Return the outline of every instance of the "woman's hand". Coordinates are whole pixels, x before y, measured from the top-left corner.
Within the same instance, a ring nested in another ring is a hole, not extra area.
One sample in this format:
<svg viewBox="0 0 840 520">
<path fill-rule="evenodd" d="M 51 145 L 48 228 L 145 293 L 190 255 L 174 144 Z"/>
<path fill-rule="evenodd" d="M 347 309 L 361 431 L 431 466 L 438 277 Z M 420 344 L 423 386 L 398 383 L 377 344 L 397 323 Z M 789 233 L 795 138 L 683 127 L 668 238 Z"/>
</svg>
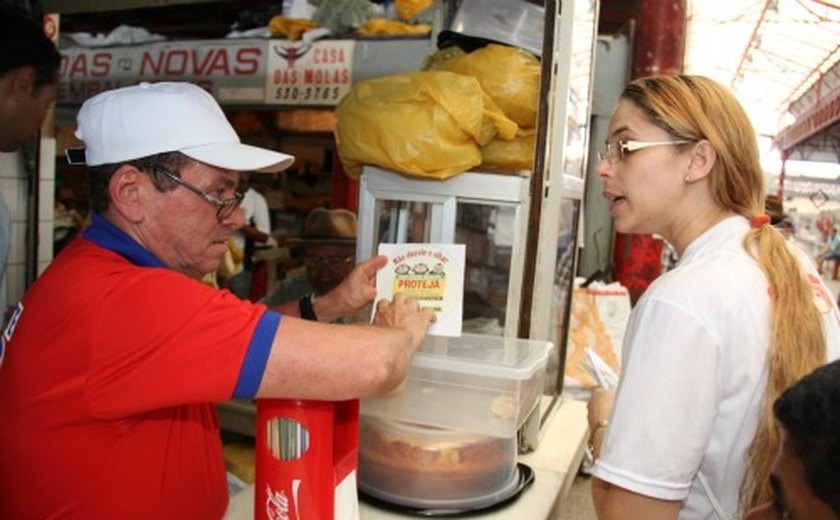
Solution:
<svg viewBox="0 0 840 520">
<path fill-rule="evenodd" d="M 605 430 L 608 426 L 607 422 L 612 413 L 615 396 L 615 391 L 601 388 L 594 388 L 588 406 L 588 420 L 590 435 L 590 445 L 592 449 L 592 455 L 595 460 L 600 456 L 600 448 Z"/>
</svg>

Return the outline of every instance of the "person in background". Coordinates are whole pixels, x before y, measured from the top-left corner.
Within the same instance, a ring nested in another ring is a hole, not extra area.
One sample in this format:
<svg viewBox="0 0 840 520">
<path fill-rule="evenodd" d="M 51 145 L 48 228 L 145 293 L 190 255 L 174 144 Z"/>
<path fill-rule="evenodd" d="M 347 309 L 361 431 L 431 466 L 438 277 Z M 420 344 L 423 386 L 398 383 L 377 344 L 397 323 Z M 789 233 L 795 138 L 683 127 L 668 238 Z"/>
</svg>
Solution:
<svg viewBox="0 0 840 520">
<path fill-rule="evenodd" d="M 589 404 L 590 441 L 595 455 L 592 486 L 593 501 L 599 520 L 634 519 L 730 519 L 771 498 L 768 476 L 779 443 L 771 405 L 786 387 L 817 367 L 840 356 L 840 314 L 829 291 L 805 253 L 786 241 L 764 212 L 764 182 L 755 134 L 744 110 L 726 88 L 703 76 L 667 75 L 637 79 L 626 86 L 609 122 L 607 143 L 596 169 L 618 233 L 658 233 L 674 246 L 680 263 L 649 286 L 631 313 L 622 350 L 622 370 L 617 391 L 595 390 Z"/>
<path fill-rule="evenodd" d="M 78 234 L 84 227 L 84 219 L 80 213 L 76 210 L 74 199 L 66 199 L 64 200 L 56 200 L 54 204 L 53 220 L 53 251 L 54 255 L 58 254 L 68 243 L 78 236 Z"/>
<path fill-rule="evenodd" d="M 157 519 L 220 519 L 227 508 L 228 493 L 218 420 L 213 403 L 236 398 L 282 398 L 340 400 L 384 395 L 400 385 L 434 315 L 420 308 L 417 301 L 400 295 L 378 304 L 373 324 L 339 325 L 319 322 L 354 313 L 374 300 L 376 271 L 388 262 L 383 255 L 361 262 L 338 287 L 313 302 L 311 319 L 302 319 L 297 302 L 270 309 L 201 283 L 204 274 L 217 269 L 231 234 L 245 224 L 237 186 L 240 171 L 281 171 L 293 162 L 292 156 L 242 144 L 212 95 L 191 83 L 143 83 L 102 93 L 87 100 L 78 112 L 76 134 L 85 144 L 85 150 L 68 151 L 73 160 L 88 165 L 93 224 L 55 258 L 23 297 L 2 336 L 0 346 L 0 466 L 9 478 L 0 478 L 0 518 Z"/>
<path fill-rule="evenodd" d="M 313 299 L 320 295 L 326 294 L 338 285 L 352 270 L 355 264 L 355 249 L 357 229 L 357 219 L 354 213 L 345 209 L 334 209 L 316 208 L 309 213 L 305 222 L 301 241 L 289 240 L 290 245 L 301 244 L 303 249 L 305 273 L 285 279 L 278 288 L 267 297 L 266 304 L 275 305 L 307 298 Z"/>
<path fill-rule="evenodd" d="M 0 152 L 14 152 L 38 132 L 49 107 L 56 98 L 58 87 L 58 74 L 61 57 L 54 45 L 45 34 L 42 27 L 22 13 L 6 4 L 0 3 Z"/>
<path fill-rule="evenodd" d="M 234 294 L 243 299 L 249 298 L 256 268 L 256 262 L 254 256 L 256 244 L 267 244 L 271 236 L 271 225 L 268 207 L 265 197 L 250 185 L 250 173 L 242 172 L 237 190 L 244 195 L 241 205 L 246 224 L 234 233 L 231 238 L 230 248 L 235 261 L 235 272 L 228 281 L 228 287 Z"/>
<path fill-rule="evenodd" d="M 61 58 L 55 46 L 45 34 L 41 26 L 16 9 L 0 2 L 0 152 L 7 153 L 16 151 L 39 131 L 49 107 L 56 98 L 58 87 L 58 74 Z M 11 215 L 4 196 L 0 195 L 0 285 L 3 279 L 10 245 L 11 231 Z"/>
<path fill-rule="evenodd" d="M 840 236 L 837 227 L 832 227 L 831 232 L 826 241 L 825 245 L 825 249 L 817 258 L 819 272 L 823 272 L 823 265 L 826 260 L 840 261 Z M 835 273 L 838 271 L 835 268 Z"/>
<path fill-rule="evenodd" d="M 774 403 L 773 412 L 782 431 L 781 446 L 772 467 L 770 481 L 774 499 L 765 505 L 755 508 L 746 515 L 745 520 L 840 520 L 840 438 L 840 361 L 835 361 L 814 371 L 786 390 Z"/>
<path fill-rule="evenodd" d="M 765 198 L 765 212 L 770 218 L 770 225 L 780 230 L 784 237 L 789 240 L 794 236 L 795 232 L 793 224 L 789 216 L 785 213 L 783 201 L 778 195 L 768 194 Z"/>
</svg>

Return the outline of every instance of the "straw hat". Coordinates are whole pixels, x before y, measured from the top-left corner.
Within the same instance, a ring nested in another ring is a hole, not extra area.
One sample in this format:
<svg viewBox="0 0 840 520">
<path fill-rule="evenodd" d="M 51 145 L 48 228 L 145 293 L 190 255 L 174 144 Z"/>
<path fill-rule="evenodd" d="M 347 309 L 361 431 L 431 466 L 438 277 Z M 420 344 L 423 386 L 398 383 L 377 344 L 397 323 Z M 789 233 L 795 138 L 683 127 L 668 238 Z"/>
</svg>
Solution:
<svg viewBox="0 0 840 520">
<path fill-rule="evenodd" d="M 356 214 L 345 209 L 336 209 L 316 208 L 309 213 L 305 222 L 303 236 L 298 239 L 289 239 L 289 243 L 297 243 L 306 245 L 313 244 L 354 244 L 356 240 L 357 226 Z"/>
</svg>

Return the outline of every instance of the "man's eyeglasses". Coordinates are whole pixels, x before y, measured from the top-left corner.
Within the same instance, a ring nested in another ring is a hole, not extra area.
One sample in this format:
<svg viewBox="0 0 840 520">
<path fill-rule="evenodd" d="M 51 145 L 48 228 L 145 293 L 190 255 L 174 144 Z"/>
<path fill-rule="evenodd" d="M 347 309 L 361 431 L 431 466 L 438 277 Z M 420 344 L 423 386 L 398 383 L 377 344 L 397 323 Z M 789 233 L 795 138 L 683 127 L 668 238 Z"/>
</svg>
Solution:
<svg viewBox="0 0 840 520">
<path fill-rule="evenodd" d="M 352 264 L 355 260 L 354 256 L 320 256 L 308 255 L 303 258 L 305 262 L 316 266 L 325 267 L 336 267 L 336 268 Z"/>
<path fill-rule="evenodd" d="M 153 167 L 153 169 L 164 176 L 168 179 L 186 188 L 201 197 L 216 208 L 216 217 L 220 222 L 225 220 L 231 216 L 241 203 L 244 197 L 244 193 L 235 192 L 233 197 L 222 200 L 206 193 L 197 187 L 185 181 L 168 170 L 158 166 Z"/>
<path fill-rule="evenodd" d="M 647 142 L 628 140 L 620 140 L 612 142 L 606 142 L 606 146 L 604 150 L 598 153 L 599 160 L 605 160 L 610 164 L 615 164 L 624 158 L 628 154 L 642 149 L 659 146 L 686 144 L 692 141 L 687 140 L 679 140 L 663 141 Z"/>
</svg>

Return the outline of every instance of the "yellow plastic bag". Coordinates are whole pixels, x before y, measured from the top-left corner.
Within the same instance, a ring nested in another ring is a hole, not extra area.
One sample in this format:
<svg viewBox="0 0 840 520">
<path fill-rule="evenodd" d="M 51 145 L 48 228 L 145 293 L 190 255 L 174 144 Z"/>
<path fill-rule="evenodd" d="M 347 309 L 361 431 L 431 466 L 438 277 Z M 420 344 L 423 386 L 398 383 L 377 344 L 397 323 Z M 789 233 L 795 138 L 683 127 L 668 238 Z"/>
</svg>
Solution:
<svg viewBox="0 0 840 520">
<path fill-rule="evenodd" d="M 272 36 L 282 36 L 289 40 L 298 40 L 307 31 L 320 27 L 321 26 L 317 23 L 307 19 L 290 18 L 279 15 L 271 18 L 268 26 Z"/>
<path fill-rule="evenodd" d="M 470 76 L 477 78 L 485 92 L 490 96 L 508 117 L 522 127 L 531 128 L 536 127 L 540 86 L 540 62 L 535 56 L 521 49 L 495 44 L 491 44 L 467 54 L 463 52 L 451 57 L 452 52 L 445 49 L 439 52 L 445 53 L 443 60 L 433 54 L 427 59 L 423 69 L 430 70 L 444 70 Z"/>
<path fill-rule="evenodd" d="M 402 20 L 410 20 L 433 5 L 434 1 L 432 0 L 395 0 L 395 10 L 398 16 Z"/>
<path fill-rule="evenodd" d="M 348 175 L 358 178 L 365 163 L 416 176 L 445 179 L 481 164 L 481 148 L 497 136 L 511 140 L 516 134 L 518 126 L 506 117 L 484 92 L 475 78 L 443 71 L 414 71 L 357 82 L 336 108 L 336 133 L 338 154 Z"/>
<path fill-rule="evenodd" d="M 532 171 L 535 152 L 535 143 L 536 129 L 520 129 L 520 133 L 512 140 L 493 139 L 481 149 L 482 159 L 481 166 L 506 171 L 516 172 L 522 170 Z"/>
<path fill-rule="evenodd" d="M 426 24 L 408 24 L 392 20 L 381 18 L 370 18 L 363 27 L 357 30 L 356 34 L 363 36 L 388 35 L 423 35 L 431 32 L 431 26 Z"/>
</svg>

